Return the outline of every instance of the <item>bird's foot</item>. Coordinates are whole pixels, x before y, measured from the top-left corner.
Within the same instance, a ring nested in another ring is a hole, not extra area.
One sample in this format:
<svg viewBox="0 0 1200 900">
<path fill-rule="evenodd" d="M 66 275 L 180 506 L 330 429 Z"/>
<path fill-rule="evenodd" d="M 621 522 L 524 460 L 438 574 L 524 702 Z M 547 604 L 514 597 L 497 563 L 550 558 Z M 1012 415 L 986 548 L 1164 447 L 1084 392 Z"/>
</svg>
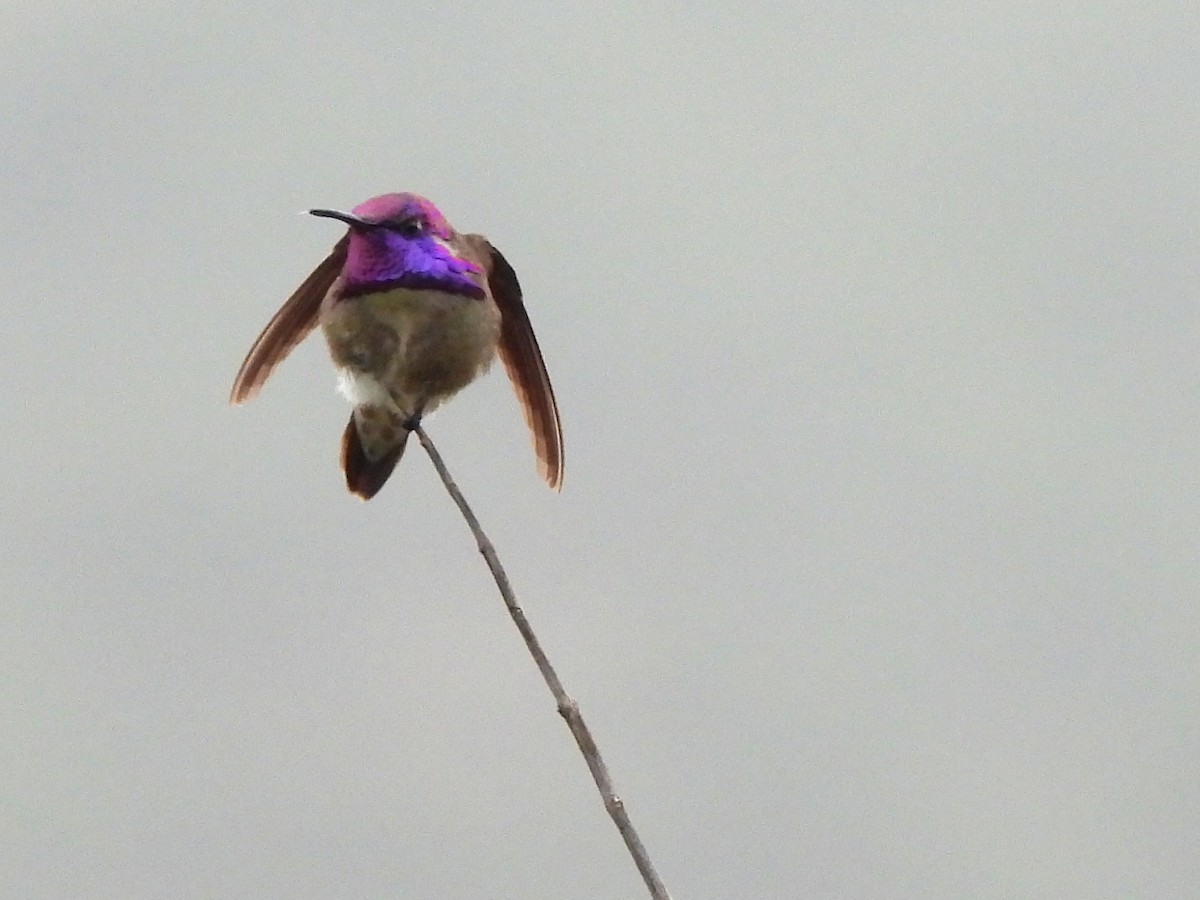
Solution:
<svg viewBox="0 0 1200 900">
<path fill-rule="evenodd" d="M 402 423 L 403 427 L 408 431 L 415 431 L 420 425 L 422 420 L 425 407 L 425 403 L 421 403 L 412 413 L 403 418 Z"/>
</svg>

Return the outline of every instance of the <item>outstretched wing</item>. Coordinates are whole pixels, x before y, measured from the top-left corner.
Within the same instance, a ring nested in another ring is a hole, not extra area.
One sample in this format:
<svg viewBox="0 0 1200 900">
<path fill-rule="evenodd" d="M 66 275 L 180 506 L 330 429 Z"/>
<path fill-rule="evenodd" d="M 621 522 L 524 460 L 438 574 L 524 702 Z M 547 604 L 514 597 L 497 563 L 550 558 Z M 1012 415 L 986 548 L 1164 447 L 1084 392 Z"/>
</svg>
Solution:
<svg viewBox="0 0 1200 900">
<path fill-rule="evenodd" d="M 348 237 L 342 237 L 332 250 L 275 314 L 254 342 L 235 378 L 230 397 L 231 404 L 239 404 L 255 396 L 273 370 L 316 326 L 322 301 L 343 268 L 347 253 Z"/>
<path fill-rule="evenodd" d="M 563 478 L 563 442 L 561 424 L 553 391 L 537 341 L 523 303 L 521 290 L 515 272 L 501 253 L 482 236 L 470 235 L 471 242 L 475 244 L 487 272 L 488 286 L 501 314 L 501 331 L 499 352 L 529 428 L 541 475 L 551 488 L 560 490 Z"/>
</svg>

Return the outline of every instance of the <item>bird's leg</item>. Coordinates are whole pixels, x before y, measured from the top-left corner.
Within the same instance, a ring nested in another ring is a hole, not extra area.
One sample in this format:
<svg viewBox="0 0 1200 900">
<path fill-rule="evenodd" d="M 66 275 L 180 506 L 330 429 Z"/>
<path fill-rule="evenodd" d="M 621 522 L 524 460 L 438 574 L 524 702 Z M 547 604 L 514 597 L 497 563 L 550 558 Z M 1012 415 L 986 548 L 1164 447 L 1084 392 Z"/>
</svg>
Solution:
<svg viewBox="0 0 1200 900">
<path fill-rule="evenodd" d="M 427 402 L 426 400 L 421 400 L 415 407 L 414 411 L 403 418 L 402 423 L 403 427 L 408 431 L 414 431 L 420 424 Z"/>
</svg>

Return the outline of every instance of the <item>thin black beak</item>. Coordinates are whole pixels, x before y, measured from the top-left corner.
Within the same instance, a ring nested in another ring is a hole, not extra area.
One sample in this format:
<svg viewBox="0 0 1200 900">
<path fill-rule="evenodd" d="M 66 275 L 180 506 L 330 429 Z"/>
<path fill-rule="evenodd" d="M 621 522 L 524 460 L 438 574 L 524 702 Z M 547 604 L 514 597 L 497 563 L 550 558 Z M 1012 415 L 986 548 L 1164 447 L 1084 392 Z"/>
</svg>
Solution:
<svg viewBox="0 0 1200 900">
<path fill-rule="evenodd" d="M 359 218 L 351 214 L 334 210 L 326 209 L 312 209 L 308 211 L 313 216 L 335 219 L 343 222 L 352 228 L 362 230 L 368 230 L 377 227 L 376 223 L 370 222 Z"/>
</svg>

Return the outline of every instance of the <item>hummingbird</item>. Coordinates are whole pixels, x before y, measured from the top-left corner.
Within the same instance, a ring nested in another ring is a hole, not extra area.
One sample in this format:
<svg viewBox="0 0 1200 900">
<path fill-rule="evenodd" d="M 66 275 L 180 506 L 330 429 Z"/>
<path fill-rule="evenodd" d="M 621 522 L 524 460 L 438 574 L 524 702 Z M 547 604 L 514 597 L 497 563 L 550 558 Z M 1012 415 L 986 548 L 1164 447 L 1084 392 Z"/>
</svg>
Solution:
<svg viewBox="0 0 1200 900">
<path fill-rule="evenodd" d="M 559 413 L 544 361 L 525 307 L 516 273 L 501 253 L 482 235 L 457 233 L 433 203 L 413 193 L 387 193 L 365 201 L 347 213 L 329 209 L 309 209 L 311 215 L 341 221 L 349 230 L 269 321 L 251 347 L 235 379 L 229 401 L 237 405 L 255 396 L 273 370 L 319 323 L 339 374 L 340 390 L 354 407 L 341 440 L 340 460 L 348 491 L 367 501 L 381 489 L 402 456 L 408 436 L 424 416 L 484 373 L 499 354 L 528 425 L 541 477 L 557 491 L 563 479 L 563 442 Z"/>
</svg>

